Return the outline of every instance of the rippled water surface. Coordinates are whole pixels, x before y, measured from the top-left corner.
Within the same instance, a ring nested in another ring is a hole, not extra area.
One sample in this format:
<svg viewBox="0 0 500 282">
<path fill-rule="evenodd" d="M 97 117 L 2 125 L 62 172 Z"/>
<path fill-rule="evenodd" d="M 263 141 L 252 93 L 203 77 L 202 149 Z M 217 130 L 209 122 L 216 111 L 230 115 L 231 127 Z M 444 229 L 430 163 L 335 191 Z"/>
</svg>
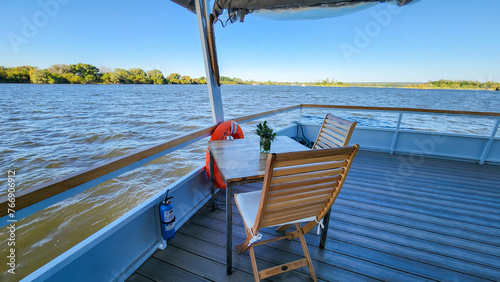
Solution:
<svg viewBox="0 0 500 282">
<path fill-rule="evenodd" d="M 127 153 L 162 143 L 170 139 L 211 125 L 212 121 L 206 85 L 56 85 L 0 84 L 0 164 L 5 177 L 8 170 L 16 170 L 18 191 L 82 170 L 90 166 Z M 5 264 L 0 265 L 1 280 L 17 280 L 33 271 L 122 215 L 127 211 L 203 163 L 207 140 L 202 140 L 64 201 L 17 222 L 16 239 L 17 273 L 15 277 L 4 272 L 8 269 Z M 431 90 L 379 88 L 337 88 L 286 86 L 222 86 L 225 115 L 228 119 L 298 104 L 327 104 L 481 111 L 500 111 L 500 93 L 488 91 Z M 440 116 L 405 115 L 402 121 L 403 128 L 487 135 L 491 133 L 493 121 L 489 119 Z M 358 121 L 361 126 L 395 127 L 398 114 L 338 111 L 334 114 Z M 298 120 L 298 110 L 266 118 L 272 127 L 278 129 Z M 320 123 L 326 113 L 333 110 L 304 109 L 302 122 Z M 7 233 L 4 227 L 0 232 L 0 256 L 7 257 Z M 242 125 L 245 134 L 252 134 L 256 121 Z M 6 196 L 6 185 L 1 185 L 0 196 Z"/>
</svg>

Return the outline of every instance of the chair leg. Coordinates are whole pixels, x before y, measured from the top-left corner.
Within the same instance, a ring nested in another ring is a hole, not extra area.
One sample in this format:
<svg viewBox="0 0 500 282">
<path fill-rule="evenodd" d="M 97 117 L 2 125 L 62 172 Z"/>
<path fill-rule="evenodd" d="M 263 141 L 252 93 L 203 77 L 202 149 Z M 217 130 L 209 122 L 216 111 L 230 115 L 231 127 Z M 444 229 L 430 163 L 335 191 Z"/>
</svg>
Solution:
<svg viewBox="0 0 500 282">
<path fill-rule="evenodd" d="M 304 235 L 304 231 L 298 222 L 297 224 L 297 230 L 293 232 L 288 232 L 290 236 L 285 235 L 278 238 L 269 239 L 255 244 L 257 245 L 266 244 L 266 243 L 273 242 L 278 240 L 298 238 L 300 239 L 301 244 L 304 254 L 304 258 L 260 271 L 258 270 L 254 250 L 254 244 L 249 245 L 246 242 L 242 244 L 237 246 L 238 251 L 248 249 L 250 257 L 254 279 L 257 282 L 263 279 L 289 271 L 305 266 L 308 266 L 312 280 L 316 282 L 317 280 L 312 262 L 307 246 Z M 245 227 L 245 232 L 247 236 L 248 241 L 251 235 L 249 229 Z"/>
<path fill-rule="evenodd" d="M 256 260 L 253 247 L 252 245 L 249 249 L 249 253 L 251 261 L 252 268 L 254 276 L 254 278 L 255 282 L 259 282 L 260 280 L 259 272 L 257 267 Z"/>
<path fill-rule="evenodd" d="M 240 254 L 244 252 L 248 249 L 249 249 L 250 242 L 251 238 L 249 234 L 247 234 L 247 239 L 241 244 L 236 245 L 236 248 L 239 254 Z"/>
<path fill-rule="evenodd" d="M 245 231 L 247 238 L 243 244 L 237 245 L 237 249 L 240 255 L 243 252 L 248 249 L 249 250 L 249 254 L 255 282 L 256 282 L 260 281 L 260 277 L 256 262 L 256 260 L 254 250 L 254 246 L 250 245 L 249 247 L 249 239 L 251 235 L 248 228 L 247 228 L 245 224 Z"/>
<path fill-rule="evenodd" d="M 307 243 L 304 236 L 304 232 L 300 225 L 300 223 L 296 223 L 296 227 L 299 232 L 299 237 L 304 254 L 305 258 L 306 258 L 311 277 L 312 277 L 313 281 L 315 281 L 316 282 L 317 280 L 311 258 L 308 250 Z"/>
</svg>

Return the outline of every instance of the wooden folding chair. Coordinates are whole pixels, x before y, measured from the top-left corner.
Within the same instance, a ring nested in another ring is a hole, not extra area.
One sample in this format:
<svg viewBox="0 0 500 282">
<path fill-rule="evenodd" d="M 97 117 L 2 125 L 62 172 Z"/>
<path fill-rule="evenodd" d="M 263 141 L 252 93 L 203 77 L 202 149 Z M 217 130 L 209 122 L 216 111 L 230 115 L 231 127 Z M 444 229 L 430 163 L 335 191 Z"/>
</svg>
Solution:
<svg viewBox="0 0 500 282">
<path fill-rule="evenodd" d="M 327 114 L 324 120 L 317 138 L 313 146 L 313 149 L 320 149 L 340 147 L 347 146 L 348 144 L 357 122 L 353 122 L 334 116 L 330 114 Z"/>
<path fill-rule="evenodd" d="M 247 238 L 237 249 L 239 253 L 249 250 L 255 281 L 308 265 L 311 277 L 316 281 L 316 277 L 304 235 L 321 222 L 324 216 L 330 209 L 341 189 L 354 158 L 359 149 L 359 145 L 353 146 L 319 150 L 312 150 L 288 153 L 270 154 L 267 159 L 265 174 L 262 191 L 235 194 L 235 201 L 243 219 Z M 299 237 L 304 254 L 304 259 L 298 260 L 264 270 L 258 271 L 253 247 L 259 245 L 284 239 L 293 239 Z M 283 236 L 260 241 L 263 235 L 258 233 L 261 228 L 283 225 L 284 224 L 295 224 L 297 230 L 287 233 Z M 305 223 L 302 227 L 300 223 Z"/>
<path fill-rule="evenodd" d="M 324 119 L 316 140 L 312 148 L 313 149 L 326 149 L 330 148 L 343 147 L 348 145 L 349 141 L 354 130 L 358 122 L 353 122 L 334 116 L 330 114 L 327 114 Z M 293 224 L 286 224 L 277 228 L 277 231 L 282 232 L 288 230 Z M 324 248 L 326 238 L 322 238 L 320 242 L 320 247 Z M 329 218 L 329 215 L 326 217 Z"/>
</svg>

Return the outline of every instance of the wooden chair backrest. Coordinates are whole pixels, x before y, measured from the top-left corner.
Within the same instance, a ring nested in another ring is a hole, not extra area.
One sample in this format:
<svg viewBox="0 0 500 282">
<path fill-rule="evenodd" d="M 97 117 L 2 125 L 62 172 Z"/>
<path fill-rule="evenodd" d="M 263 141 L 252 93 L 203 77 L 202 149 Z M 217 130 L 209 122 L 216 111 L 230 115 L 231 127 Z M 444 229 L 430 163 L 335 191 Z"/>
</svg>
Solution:
<svg viewBox="0 0 500 282">
<path fill-rule="evenodd" d="M 321 220 L 330 209 L 340 191 L 355 156 L 359 149 L 359 145 L 321 150 L 310 150 L 297 152 L 274 154 L 269 154 L 266 165 L 266 169 L 257 218 L 252 230 L 253 234 L 257 234 L 258 230 L 265 227 L 279 225 L 306 218 L 316 216 L 317 221 Z"/>
<path fill-rule="evenodd" d="M 327 114 L 324 120 L 317 138 L 313 146 L 313 149 L 322 149 L 340 147 L 347 146 L 348 144 L 357 122 L 353 122 L 334 116 L 330 114 Z"/>
</svg>

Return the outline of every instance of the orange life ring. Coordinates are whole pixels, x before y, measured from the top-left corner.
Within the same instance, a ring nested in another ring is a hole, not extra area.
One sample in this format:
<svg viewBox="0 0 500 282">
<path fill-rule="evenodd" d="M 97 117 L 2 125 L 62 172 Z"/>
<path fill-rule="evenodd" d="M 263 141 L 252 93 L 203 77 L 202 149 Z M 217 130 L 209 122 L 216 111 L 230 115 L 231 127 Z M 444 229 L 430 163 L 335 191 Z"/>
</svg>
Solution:
<svg viewBox="0 0 500 282">
<path fill-rule="evenodd" d="M 235 139 L 243 139 L 244 135 L 242 130 L 240 126 L 234 121 L 230 120 L 231 121 L 226 121 L 221 123 L 215 130 L 211 136 L 210 141 L 219 140 L 226 140 L 229 136 Z M 214 187 L 225 189 L 226 185 L 220 173 L 216 163 L 214 163 Z M 210 157 L 208 149 L 206 155 L 206 169 L 207 175 L 210 179 L 209 169 L 209 165 Z"/>
</svg>

